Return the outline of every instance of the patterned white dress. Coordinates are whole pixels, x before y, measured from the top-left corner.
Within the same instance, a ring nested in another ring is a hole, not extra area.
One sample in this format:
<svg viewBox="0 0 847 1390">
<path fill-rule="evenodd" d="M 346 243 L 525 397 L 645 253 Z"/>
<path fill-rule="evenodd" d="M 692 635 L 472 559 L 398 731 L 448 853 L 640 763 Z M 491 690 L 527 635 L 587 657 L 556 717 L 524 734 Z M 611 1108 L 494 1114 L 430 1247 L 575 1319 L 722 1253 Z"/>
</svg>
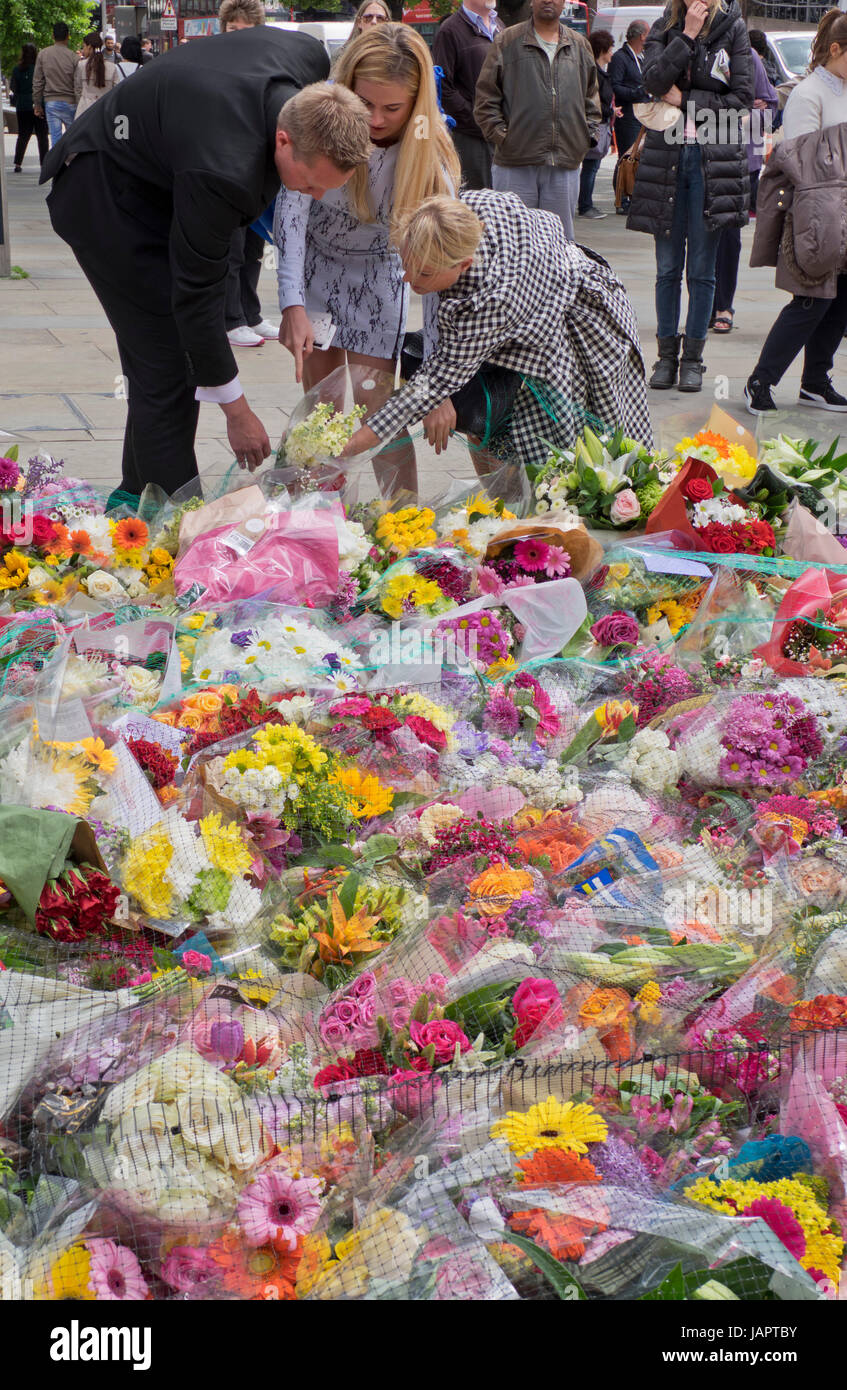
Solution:
<svg viewBox="0 0 847 1390">
<path fill-rule="evenodd" d="M 565 237 L 560 218 L 551 213 L 528 209 L 516 195 L 480 190 L 461 195 L 483 221 L 486 230 L 472 266 L 450 288 L 438 294 L 438 342 L 409 382 L 367 421 L 380 440 L 388 441 L 470 381 L 485 362 L 507 367 L 525 376 L 505 436 L 490 445 L 492 451 L 527 462 L 543 463 L 548 454 L 543 439 L 568 448 L 586 423 L 605 430 L 621 426 L 628 435 L 650 447 L 653 440 L 636 318 L 623 285 L 605 264 L 600 264 Z"/>
<path fill-rule="evenodd" d="M 310 316 L 329 312 L 337 328 L 331 346 L 358 353 L 388 359 L 398 358 L 408 312 L 409 292 L 399 255 L 389 246 L 389 231 L 396 164 L 400 144 L 376 149 L 369 159 L 369 192 L 376 219 L 370 223 L 359 222 L 351 210 L 346 186 L 329 192 L 320 201 L 282 188 L 276 201 L 273 236 L 279 252 L 278 280 L 280 309 L 302 304 Z"/>
</svg>

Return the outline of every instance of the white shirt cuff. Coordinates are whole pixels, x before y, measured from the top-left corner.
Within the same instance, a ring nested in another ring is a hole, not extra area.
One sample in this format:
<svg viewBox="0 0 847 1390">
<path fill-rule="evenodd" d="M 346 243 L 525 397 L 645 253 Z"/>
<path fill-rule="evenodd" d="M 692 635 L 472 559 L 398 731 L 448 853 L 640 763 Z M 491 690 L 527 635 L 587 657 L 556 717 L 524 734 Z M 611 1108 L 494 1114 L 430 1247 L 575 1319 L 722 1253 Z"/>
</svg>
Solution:
<svg viewBox="0 0 847 1390">
<path fill-rule="evenodd" d="M 229 382 L 216 387 L 196 387 L 195 398 L 198 402 L 209 402 L 221 404 L 231 403 L 244 394 L 238 375 Z"/>
</svg>

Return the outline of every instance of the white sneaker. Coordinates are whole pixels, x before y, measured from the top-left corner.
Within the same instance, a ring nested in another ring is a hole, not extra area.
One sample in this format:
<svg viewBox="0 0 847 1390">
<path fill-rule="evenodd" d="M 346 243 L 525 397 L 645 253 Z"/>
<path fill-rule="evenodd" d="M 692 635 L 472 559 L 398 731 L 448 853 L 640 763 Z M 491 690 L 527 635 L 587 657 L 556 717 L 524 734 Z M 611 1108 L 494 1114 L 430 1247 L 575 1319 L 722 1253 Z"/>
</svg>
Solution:
<svg viewBox="0 0 847 1390">
<path fill-rule="evenodd" d="M 263 336 L 261 336 L 245 325 L 227 332 L 227 337 L 230 344 L 235 347 L 253 347 L 262 345 L 265 340 Z"/>
<path fill-rule="evenodd" d="M 264 319 L 257 324 L 250 326 L 250 331 L 255 334 L 260 336 L 263 340 L 277 340 L 280 328 L 280 324 L 274 324 Z"/>
</svg>

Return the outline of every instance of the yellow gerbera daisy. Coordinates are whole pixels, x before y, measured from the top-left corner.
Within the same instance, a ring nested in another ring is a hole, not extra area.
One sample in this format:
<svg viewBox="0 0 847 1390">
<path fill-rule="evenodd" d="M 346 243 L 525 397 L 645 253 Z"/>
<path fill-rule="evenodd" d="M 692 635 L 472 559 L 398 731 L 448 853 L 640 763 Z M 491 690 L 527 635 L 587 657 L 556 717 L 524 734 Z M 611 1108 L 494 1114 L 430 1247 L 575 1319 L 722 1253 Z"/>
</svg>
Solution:
<svg viewBox="0 0 847 1390">
<path fill-rule="evenodd" d="M 393 789 L 382 785 L 375 775 L 365 776 L 355 767 L 338 771 L 335 775 L 335 781 L 342 786 L 347 795 L 351 812 L 356 819 L 365 819 L 380 815 L 390 810 L 393 802 Z"/>
<path fill-rule="evenodd" d="M 106 748 L 104 741 L 100 738 L 92 738 L 81 739 L 80 745 L 90 762 L 97 768 L 107 774 L 113 773 L 117 766 L 117 756 Z"/>
<path fill-rule="evenodd" d="M 525 1113 L 510 1111 L 504 1118 L 493 1125 L 490 1132 L 492 1137 L 505 1139 L 513 1153 L 518 1156 L 546 1148 L 559 1148 L 571 1153 L 587 1154 L 589 1143 L 605 1141 L 608 1132 L 606 1121 L 589 1104 L 562 1103 L 550 1095 L 546 1100 L 533 1106 Z"/>
<path fill-rule="evenodd" d="M 51 1266 L 48 1278 L 35 1286 L 35 1299 L 48 1301 L 79 1300 L 92 1301 L 96 1296 L 89 1286 L 91 1258 L 84 1244 L 74 1244 L 61 1253 Z"/>
</svg>

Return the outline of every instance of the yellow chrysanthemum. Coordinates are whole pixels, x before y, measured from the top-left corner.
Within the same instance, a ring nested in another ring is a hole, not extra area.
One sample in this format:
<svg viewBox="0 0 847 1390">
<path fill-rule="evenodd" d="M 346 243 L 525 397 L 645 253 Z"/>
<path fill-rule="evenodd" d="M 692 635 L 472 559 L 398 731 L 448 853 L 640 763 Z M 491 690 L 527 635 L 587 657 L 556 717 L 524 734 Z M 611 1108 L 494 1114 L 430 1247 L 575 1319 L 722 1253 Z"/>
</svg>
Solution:
<svg viewBox="0 0 847 1390">
<path fill-rule="evenodd" d="M 304 1237 L 300 1261 L 297 1268 L 296 1289 L 297 1299 L 304 1299 L 315 1287 L 321 1278 L 325 1276 L 332 1266 L 332 1248 L 328 1239 L 323 1233 L 313 1232 Z"/>
<path fill-rule="evenodd" d="M 261 971 L 255 970 L 248 970 L 237 975 L 237 987 L 244 1000 L 251 1004 L 265 1006 L 270 1003 L 277 992 L 277 987 L 266 980 Z"/>
<path fill-rule="evenodd" d="M 414 548 L 421 548 L 435 543 L 437 538 L 433 525 L 435 513 L 429 508 L 408 507 L 397 512 L 386 512 L 379 520 L 375 529 L 375 537 L 384 548 L 396 550 L 402 555 Z"/>
<path fill-rule="evenodd" d="M 334 780 L 345 790 L 352 815 L 357 819 L 366 819 L 381 815 L 390 810 L 393 802 L 393 789 L 382 785 L 375 775 L 364 775 L 356 768 L 337 770 Z"/>
<path fill-rule="evenodd" d="M 447 709 L 440 706 L 421 694 L 415 692 L 411 692 L 397 697 L 395 703 L 398 713 L 402 712 L 427 719 L 431 723 L 442 732 L 449 735 L 457 716 Z"/>
<path fill-rule="evenodd" d="M 559 1148 L 571 1153 L 586 1154 L 590 1143 L 605 1141 L 608 1131 L 605 1119 L 588 1104 L 562 1103 L 550 1095 L 546 1100 L 533 1106 L 526 1113 L 509 1111 L 505 1118 L 495 1123 L 490 1132 L 492 1137 L 505 1139 L 514 1155 L 521 1156 L 544 1148 Z"/>
<path fill-rule="evenodd" d="M 799 1178 L 786 1178 L 764 1183 L 751 1179 L 740 1181 L 729 1179 L 716 1183 L 708 1177 L 701 1177 L 686 1189 L 686 1197 L 700 1204 L 733 1216 L 742 1215 L 747 1208 L 760 1197 L 773 1198 L 790 1208 L 800 1225 L 806 1238 L 806 1248 L 799 1261 L 803 1268 L 820 1270 L 837 1288 L 840 1278 L 840 1267 L 844 1252 L 844 1241 L 832 1228 L 832 1220 L 811 1187 Z"/>
<path fill-rule="evenodd" d="M 107 749 L 103 740 L 99 738 L 87 738 L 80 741 L 80 746 L 84 751 L 90 762 L 97 768 L 107 774 L 113 773 L 117 767 L 117 758 L 114 753 Z"/>
<path fill-rule="evenodd" d="M 661 1019 L 661 1014 L 657 1006 L 661 998 L 661 987 L 657 982 L 651 980 L 644 985 L 634 998 L 639 1007 L 639 1016 L 644 1023 L 658 1023 Z"/>
<path fill-rule="evenodd" d="M 156 918 L 169 917 L 174 898 L 173 890 L 163 879 L 173 856 L 173 848 L 166 834 L 153 830 L 135 839 L 130 846 L 123 866 L 123 881 L 125 890 L 137 900 L 144 911 Z"/>
<path fill-rule="evenodd" d="M 203 842 L 213 866 L 229 874 L 236 875 L 246 873 L 253 861 L 253 856 L 244 844 L 238 825 L 234 822 L 223 825 L 220 814 L 215 812 L 208 815 L 199 822 Z"/>
<path fill-rule="evenodd" d="M 411 608 L 418 609 L 434 603 L 444 597 L 438 584 L 416 575 L 397 574 L 387 582 L 381 601 L 382 610 L 395 621 Z"/>
<path fill-rule="evenodd" d="M 90 1286 L 90 1270 L 91 1260 L 87 1248 L 82 1244 L 74 1244 L 64 1251 L 51 1265 L 48 1278 L 35 1286 L 34 1294 L 36 1299 L 48 1301 L 77 1300 L 92 1301 L 96 1297 Z"/>
</svg>

